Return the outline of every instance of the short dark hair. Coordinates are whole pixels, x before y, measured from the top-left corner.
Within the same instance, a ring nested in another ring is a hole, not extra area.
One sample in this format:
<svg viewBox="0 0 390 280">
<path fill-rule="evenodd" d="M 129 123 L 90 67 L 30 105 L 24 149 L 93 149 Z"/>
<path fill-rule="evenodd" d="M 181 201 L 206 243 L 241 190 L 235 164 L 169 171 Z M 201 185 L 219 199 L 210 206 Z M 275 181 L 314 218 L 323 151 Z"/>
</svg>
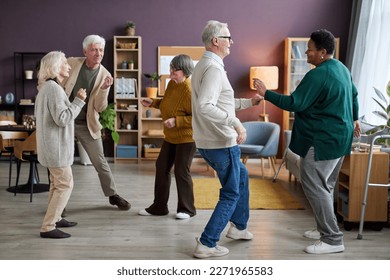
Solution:
<svg viewBox="0 0 390 280">
<path fill-rule="evenodd" d="M 336 44 L 334 35 L 329 31 L 325 29 L 321 29 L 316 31 L 315 31 L 311 34 L 310 38 L 314 43 L 317 49 L 318 50 L 325 49 L 327 52 L 327 54 L 333 54 L 335 50 L 335 46 Z"/>
<path fill-rule="evenodd" d="M 170 64 L 176 69 L 178 69 L 182 70 L 185 76 L 188 77 L 192 75 L 194 69 L 194 65 L 192 59 L 187 55 L 183 54 L 179 54 L 173 58 Z"/>
</svg>

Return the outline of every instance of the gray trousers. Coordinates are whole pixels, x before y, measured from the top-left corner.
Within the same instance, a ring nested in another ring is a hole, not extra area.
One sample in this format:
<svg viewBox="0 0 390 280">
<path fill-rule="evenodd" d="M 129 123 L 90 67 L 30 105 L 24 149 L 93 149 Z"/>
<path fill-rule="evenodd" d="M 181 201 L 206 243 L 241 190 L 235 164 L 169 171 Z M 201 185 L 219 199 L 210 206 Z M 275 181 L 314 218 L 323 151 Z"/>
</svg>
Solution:
<svg viewBox="0 0 390 280">
<path fill-rule="evenodd" d="M 93 139 L 86 125 L 81 125 L 75 124 L 75 136 L 79 142 L 80 141 L 87 153 L 94 167 L 97 172 L 103 192 L 106 197 L 114 195 L 117 193 L 115 184 L 113 176 L 110 168 L 104 154 L 102 139 Z"/>
<path fill-rule="evenodd" d="M 334 191 L 337 182 L 338 176 L 344 157 L 332 160 L 315 161 L 315 152 L 314 147 L 311 147 L 308 152 L 305 158 L 301 158 L 300 168 L 301 172 L 301 181 L 304 192 L 313 210 L 317 226 L 317 230 L 322 234 L 320 240 L 330 245 L 343 245 L 343 233 L 340 231 L 334 211 L 333 201 Z"/>
</svg>

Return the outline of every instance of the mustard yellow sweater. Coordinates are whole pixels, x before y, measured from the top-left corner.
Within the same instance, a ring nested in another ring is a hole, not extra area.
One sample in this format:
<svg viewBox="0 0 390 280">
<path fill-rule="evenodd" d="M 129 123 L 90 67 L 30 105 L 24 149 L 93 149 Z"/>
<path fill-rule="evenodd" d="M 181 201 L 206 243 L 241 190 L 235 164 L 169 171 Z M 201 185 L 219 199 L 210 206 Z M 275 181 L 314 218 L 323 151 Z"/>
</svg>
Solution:
<svg viewBox="0 0 390 280">
<path fill-rule="evenodd" d="M 173 117 L 176 117 L 176 126 L 172 128 L 168 128 L 164 126 L 165 141 L 173 144 L 177 144 L 193 142 L 192 119 L 191 94 L 191 81 L 188 77 L 184 82 L 177 83 L 172 80 L 169 82 L 163 98 L 161 99 L 153 99 L 152 107 L 160 109 L 163 121 Z"/>
</svg>

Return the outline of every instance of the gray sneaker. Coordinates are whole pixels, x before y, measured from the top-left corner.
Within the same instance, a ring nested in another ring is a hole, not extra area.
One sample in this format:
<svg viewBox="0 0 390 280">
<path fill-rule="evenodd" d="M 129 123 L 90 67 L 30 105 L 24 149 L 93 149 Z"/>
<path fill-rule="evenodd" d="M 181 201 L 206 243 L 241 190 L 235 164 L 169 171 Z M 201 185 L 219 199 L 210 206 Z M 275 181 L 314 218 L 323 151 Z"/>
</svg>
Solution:
<svg viewBox="0 0 390 280">
<path fill-rule="evenodd" d="M 241 230 L 237 229 L 237 227 L 233 224 L 235 223 L 231 223 L 231 225 L 226 236 L 227 237 L 236 240 L 250 240 L 253 238 L 253 234 L 248 231 L 247 229 Z"/>
<path fill-rule="evenodd" d="M 193 254 L 194 257 L 200 259 L 212 257 L 220 257 L 228 254 L 229 252 L 230 251 L 226 248 L 221 246 L 216 245 L 215 247 L 211 248 L 204 245 L 200 242 L 199 238 L 196 238 L 197 245 Z"/>
</svg>

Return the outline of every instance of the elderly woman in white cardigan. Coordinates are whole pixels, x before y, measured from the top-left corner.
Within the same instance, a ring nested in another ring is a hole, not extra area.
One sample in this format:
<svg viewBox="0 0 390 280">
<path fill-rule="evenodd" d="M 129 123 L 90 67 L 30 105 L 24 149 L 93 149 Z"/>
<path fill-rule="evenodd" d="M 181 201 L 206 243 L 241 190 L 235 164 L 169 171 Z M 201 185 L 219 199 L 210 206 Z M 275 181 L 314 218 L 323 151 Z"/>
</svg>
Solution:
<svg viewBox="0 0 390 280">
<path fill-rule="evenodd" d="M 36 129 L 38 160 L 40 164 L 48 168 L 50 173 L 50 186 L 48 208 L 41 227 L 40 234 L 41 238 L 69 238 L 71 235 L 58 229 L 60 227 L 69 227 L 74 226 L 78 223 L 68 221 L 61 218 L 61 214 L 67 203 L 71 194 L 73 187 L 73 177 L 71 168 L 74 158 L 74 120 L 82 108 L 85 104 L 86 93 L 84 89 L 80 89 L 74 101 L 70 102 L 64 90 L 60 85 L 63 79 L 69 76 L 70 67 L 63 52 L 53 51 L 44 56 L 41 61 L 38 76 L 38 88 L 39 92 L 36 98 L 35 112 L 36 120 Z"/>
</svg>

